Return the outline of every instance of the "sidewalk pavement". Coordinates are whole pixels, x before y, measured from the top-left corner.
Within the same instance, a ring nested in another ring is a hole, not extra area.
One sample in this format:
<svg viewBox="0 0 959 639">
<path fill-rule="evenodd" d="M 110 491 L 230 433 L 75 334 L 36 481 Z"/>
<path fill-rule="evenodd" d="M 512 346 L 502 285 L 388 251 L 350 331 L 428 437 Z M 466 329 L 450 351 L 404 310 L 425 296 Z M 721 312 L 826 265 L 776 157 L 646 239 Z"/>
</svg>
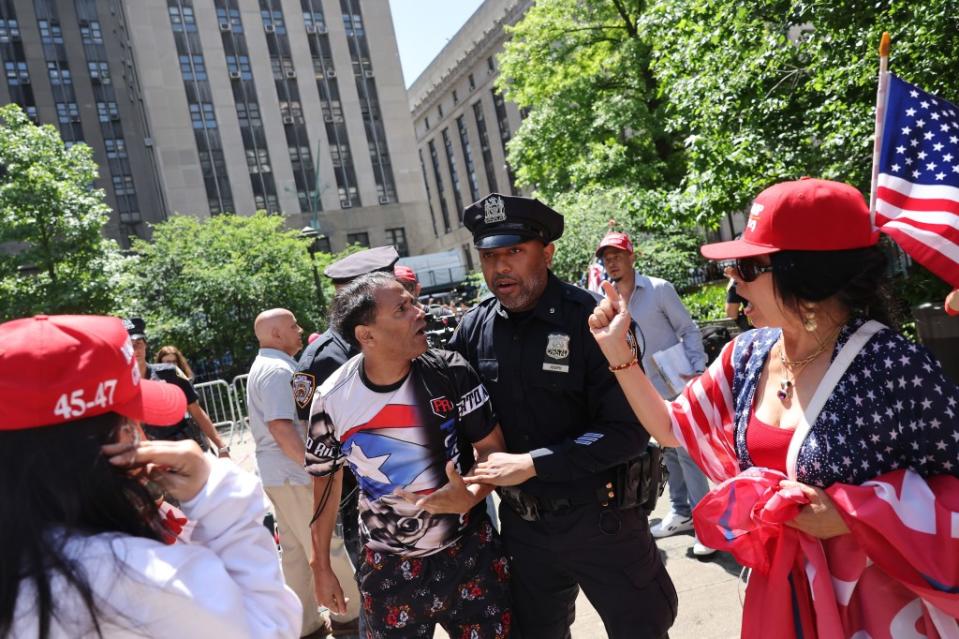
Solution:
<svg viewBox="0 0 959 639">
<path fill-rule="evenodd" d="M 729 554 L 718 552 L 704 561 L 692 556 L 693 534 L 687 533 L 658 540 L 657 543 L 679 596 L 679 614 L 669 634 L 671 639 L 734 639 L 740 635 L 741 614 L 740 595 L 746 586 L 739 581 L 740 567 Z M 601 619 L 584 595 L 580 593 L 576 603 L 576 620 L 572 628 L 572 639 L 603 639 L 606 635 Z M 252 436 L 246 431 L 234 438 L 231 446 L 233 460 L 247 470 L 255 472 Z M 649 520 L 652 526 L 670 511 L 668 499 L 665 493 Z M 448 635 L 439 627 L 434 635 L 434 639 L 447 639 Z"/>
</svg>

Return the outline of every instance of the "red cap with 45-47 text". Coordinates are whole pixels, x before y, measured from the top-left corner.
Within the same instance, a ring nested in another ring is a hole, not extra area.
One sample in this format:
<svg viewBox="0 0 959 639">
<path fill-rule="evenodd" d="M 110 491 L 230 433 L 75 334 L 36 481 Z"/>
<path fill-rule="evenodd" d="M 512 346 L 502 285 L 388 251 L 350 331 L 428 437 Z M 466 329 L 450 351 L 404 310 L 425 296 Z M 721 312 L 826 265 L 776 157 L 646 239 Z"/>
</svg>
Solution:
<svg viewBox="0 0 959 639">
<path fill-rule="evenodd" d="M 174 384 L 141 379 L 132 344 L 124 324 L 119 318 L 96 316 L 38 316 L 0 323 L 0 403 L 3 407 L 0 430 L 18 430 L 58 424 L 111 412 L 159 426 L 176 424 L 183 419 L 186 403 L 184 393 Z"/>
</svg>

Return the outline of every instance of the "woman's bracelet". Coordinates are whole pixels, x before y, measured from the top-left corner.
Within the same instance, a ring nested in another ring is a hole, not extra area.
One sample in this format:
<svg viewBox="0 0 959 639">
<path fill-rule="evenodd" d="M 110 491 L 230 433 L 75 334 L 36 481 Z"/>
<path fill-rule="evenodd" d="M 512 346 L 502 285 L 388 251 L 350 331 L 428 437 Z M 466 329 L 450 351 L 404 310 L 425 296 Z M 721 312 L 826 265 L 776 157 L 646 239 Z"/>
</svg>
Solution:
<svg viewBox="0 0 959 639">
<path fill-rule="evenodd" d="M 623 364 L 615 366 L 610 366 L 608 367 L 611 372 L 615 372 L 625 370 L 629 368 L 638 364 L 638 359 L 635 355 L 631 360 Z"/>
</svg>

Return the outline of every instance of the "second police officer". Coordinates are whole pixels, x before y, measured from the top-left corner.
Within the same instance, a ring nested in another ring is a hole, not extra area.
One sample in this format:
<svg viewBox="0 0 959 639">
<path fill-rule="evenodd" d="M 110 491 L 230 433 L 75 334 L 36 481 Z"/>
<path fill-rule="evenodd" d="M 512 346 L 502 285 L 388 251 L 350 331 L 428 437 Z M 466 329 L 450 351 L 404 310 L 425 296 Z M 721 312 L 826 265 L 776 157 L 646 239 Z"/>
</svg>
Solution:
<svg viewBox="0 0 959 639">
<path fill-rule="evenodd" d="M 563 234 L 563 216 L 537 200 L 493 194 L 465 209 L 463 222 L 472 233 L 487 285 L 494 295 L 466 314 L 448 347 L 461 352 L 478 372 L 491 397 L 506 440 L 507 453 L 496 453 L 478 467 L 473 479 L 500 485 L 502 533 L 510 557 L 516 636 L 522 639 L 568 639 L 575 614 L 575 601 L 580 587 L 598 612 L 611 639 L 656 639 L 665 638 L 677 612 L 677 595 L 650 534 L 645 513 L 637 505 L 636 484 L 623 480 L 626 463 L 642 455 L 650 437 L 637 421 L 588 328 L 587 319 L 596 302 L 590 293 L 560 281 L 549 271 L 555 248 L 553 242 Z"/>
</svg>

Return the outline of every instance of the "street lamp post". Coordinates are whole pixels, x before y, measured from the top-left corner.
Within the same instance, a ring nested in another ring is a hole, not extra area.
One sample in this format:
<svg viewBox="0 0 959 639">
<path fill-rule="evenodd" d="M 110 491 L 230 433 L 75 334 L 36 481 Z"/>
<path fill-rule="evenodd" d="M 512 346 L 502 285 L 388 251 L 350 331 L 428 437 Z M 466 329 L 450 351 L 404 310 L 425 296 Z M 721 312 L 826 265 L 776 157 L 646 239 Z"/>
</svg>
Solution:
<svg viewBox="0 0 959 639">
<path fill-rule="evenodd" d="M 306 226 L 300 231 L 300 236 L 312 240 L 307 248 L 310 258 L 318 301 L 322 312 L 325 308 L 325 300 L 319 275 L 315 260 L 315 254 L 319 249 L 319 244 L 321 239 L 326 237 L 311 226 Z"/>
</svg>

